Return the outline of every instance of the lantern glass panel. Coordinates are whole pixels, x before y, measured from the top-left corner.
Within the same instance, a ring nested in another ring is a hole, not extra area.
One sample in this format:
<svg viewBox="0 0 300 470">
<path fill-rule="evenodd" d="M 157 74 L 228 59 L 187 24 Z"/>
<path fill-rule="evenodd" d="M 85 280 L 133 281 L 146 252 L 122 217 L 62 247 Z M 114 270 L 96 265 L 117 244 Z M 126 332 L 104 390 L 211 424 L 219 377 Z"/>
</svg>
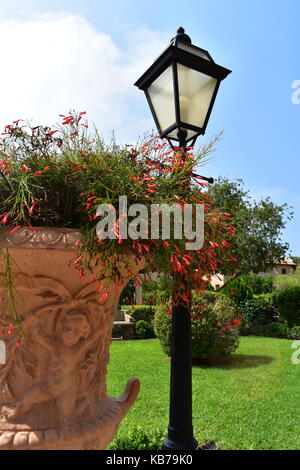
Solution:
<svg viewBox="0 0 300 470">
<path fill-rule="evenodd" d="M 174 95 L 173 79 L 172 66 L 170 66 L 148 87 L 148 93 L 158 121 L 161 129 L 162 130 L 166 129 L 176 121 Z"/>
<path fill-rule="evenodd" d="M 203 50 L 199 48 L 184 42 L 178 41 L 176 45 L 177 47 L 193 54 L 206 60 L 211 61 L 211 59 L 206 51 Z"/>
<path fill-rule="evenodd" d="M 217 80 L 207 75 L 178 63 L 177 65 L 178 77 L 179 98 L 180 112 L 180 120 L 185 123 L 202 128 L 204 124 L 217 83 Z"/>
</svg>

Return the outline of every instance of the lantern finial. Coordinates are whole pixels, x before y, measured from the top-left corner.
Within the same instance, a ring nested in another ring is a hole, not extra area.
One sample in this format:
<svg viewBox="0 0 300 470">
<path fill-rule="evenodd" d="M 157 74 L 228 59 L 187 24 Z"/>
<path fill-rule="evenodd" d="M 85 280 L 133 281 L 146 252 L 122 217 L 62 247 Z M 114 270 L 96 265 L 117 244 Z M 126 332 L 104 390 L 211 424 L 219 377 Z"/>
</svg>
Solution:
<svg viewBox="0 0 300 470">
<path fill-rule="evenodd" d="M 192 43 L 191 39 L 186 33 L 185 35 L 185 31 L 183 27 L 179 27 L 177 30 L 177 34 L 173 39 L 172 37 L 171 43 L 175 42 L 176 40 L 190 44 Z"/>
</svg>

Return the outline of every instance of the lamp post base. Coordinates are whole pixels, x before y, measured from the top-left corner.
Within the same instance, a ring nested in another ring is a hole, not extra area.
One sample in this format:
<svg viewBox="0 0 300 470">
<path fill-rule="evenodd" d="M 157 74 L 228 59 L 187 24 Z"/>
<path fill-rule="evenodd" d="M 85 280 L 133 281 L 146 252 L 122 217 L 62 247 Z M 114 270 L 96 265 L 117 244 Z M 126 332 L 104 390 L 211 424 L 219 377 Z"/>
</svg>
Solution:
<svg viewBox="0 0 300 470">
<path fill-rule="evenodd" d="M 163 443 L 163 449 L 178 451 L 183 450 L 195 450 L 198 448 L 198 444 L 197 440 L 193 438 L 191 441 L 187 442 L 180 442 L 174 441 L 170 438 L 166 438 Z"/>
</svg>

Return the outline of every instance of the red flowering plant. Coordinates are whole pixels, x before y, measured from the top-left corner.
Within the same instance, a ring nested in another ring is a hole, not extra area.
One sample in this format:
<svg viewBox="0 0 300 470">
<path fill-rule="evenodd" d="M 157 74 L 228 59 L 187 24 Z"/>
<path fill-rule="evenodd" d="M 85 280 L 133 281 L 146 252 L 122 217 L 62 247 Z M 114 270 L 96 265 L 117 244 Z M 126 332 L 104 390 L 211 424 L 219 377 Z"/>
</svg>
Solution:
<svg viewBox="0 0 300 470">
<path fill-rule="evenodd" d="M 23 226 L 28 226 L 33 232 L 37 226 L 79 228 L 82 232 L 82 238 L 76 243 L 77 253 L 73 263 L 75 271 L 83 279 L 87 270 L 94 266 L 95 274 L 101 285 L 105 285 L 105 279 L 110 278 L 117 282 L 120 275 L 118 268 L 120 258 L 125 253 L 131 253 L 139 259 L 145 258 L 145 272 L 157 271 L 169 278 L 180 277 L 182 284 L 178 286 L 177 297 L 173 298 L 174 302 L 189 302 L 191 291 L 201 292 L 205 289 L 213 274 L 219 272 L 223 259 L 230 255 L 228 250 L 234 229 L 228 220 L 230 216 L 215 209 L 212 200 L 206 193 L 206 184 L 195 169 L 204 164 L 213 150 L 217 138 L 201 148 L 197 154 L 191 149 L 169 148 L 167 142 L 155 137 L 135 145 L 117 145 L 114 141 L 106 145 L 96 129 L 90 130 L 83 113 L 72 112 L 62 118 L 61 124 L 54 128 L 34 126 L 19 120 L 5 127 L 0 144 L 0 226 L 13 233 Z M 192 251 L 186 249 L 187 239 L 184 234 L 181 239 L 176 238 L 172 226 L 169 239 L 151 238 L 151 204 L 171 204 L 177 203 L 183 212 L 187 204 L 204 204 L 204 228 L 205 238 L 202 248 Z M 123 216 L 130 220 L 134 218 L 119 212 L 119 196 L 126 196 L 128 207 L 133 204 L 143 204 L 149 211 L 149 237 L 145 239 L 123 239 L 120 235 L 120 224 Z M 108 204 L 115 209 L 116 221 L 111 229 L 116 237 L 102 238 L 96 230 L 98 222 L 104 218 L 96 212 L 100 204 Z M 18 323 L 19 316 L 10 302 L 11 308 L 5 315 L 10 317 L 12 324 Z M 5 276 L 10 279 L 11 273 L 8 253 L 1 249 L 5 259 Z M 103 295 L 110 295 L 103 289 Z"/>
</svg>

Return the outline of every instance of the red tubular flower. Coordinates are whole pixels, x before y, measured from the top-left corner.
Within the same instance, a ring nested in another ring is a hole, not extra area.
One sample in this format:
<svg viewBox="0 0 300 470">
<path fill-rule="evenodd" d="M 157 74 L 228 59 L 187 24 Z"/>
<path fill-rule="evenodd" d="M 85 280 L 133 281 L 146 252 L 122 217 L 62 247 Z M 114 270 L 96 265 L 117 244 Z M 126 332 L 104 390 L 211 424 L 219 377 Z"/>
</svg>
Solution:
<svg viewBox="0 0 300 470">
<path fill-rule="evenodd" d="M 144 250 L 149 253 L 150 252 L 150 248 L 145 242 L 143 245 Z"/>
<path fill-rule="evenodd" d="M 184 257 L 186 256 L 182 256 L 182 258 L 187 265 L 191 265 L 190 261 L 189 261 Z"/>
<path fill-rule="evenodd" d="M 2 219 L 1 224 L 6 224 L 8 220 L 9 216 L 9 214 L 5 214 L 3 217 L 3 221 Z"/>
<path fill-rule="evenodd" d="M 50 166 L 45 166 L 43 170 L 40 170 L 35 173 L 34 176 L 37 176 L 43 173 L 51 168 Z"/>
<path fill-rule="evenodd" d="M 71 264 L 76 265 L 81 261 L 82 257 L 83 256 L 80 256 Z"/>
<path fill-rule="evenodd" d="M 21 226 L 19 226 L 21 225 L 17 226 L 11 230 L 10 231 L 11 234 L 15 233 Z"/>
<path fill-rule="evenodd" d="M 99 302 L 102 303 L 104 303 L 107 299 L 109 297 L 109 293 L 108 291 L 106 292 L 99 298 Z"/>
<path fill-rule="evenodd" d="M 20 167 L 23 172 L 26 173 L 30 172 L 31 171 L 30 168 L 29 168 L 25 165 L 21 165 L 21 167 Z"/>
<path fill-rule="evenodd" d="M 34 208 L 36 204 L 36 203 L 33 199 L 31 202 L 32 206 L 30 208 L 28 212 L 30 216 L 31 215 L 32 215 Z"/>
<path fill-rule="evenodd" d="M 189 303 L 189 299 L 184 295 L 183 295 L 180 293 L 178 293 L 178 297 L 179 295 L 183 301 L 187 303 Z"/>
<path fill-rule="evenodd" d="M 101 283 L 98 290 L 99 293 L 102 293 L 104 287 L 105 286 Z"/>
<path fill-rule="evenodd" d="M 139 286 L 142 287 L 142 282 L 138 279 L 136 278 L 134 281 L 134 285 L 135 287 Z"/>
</svg>

